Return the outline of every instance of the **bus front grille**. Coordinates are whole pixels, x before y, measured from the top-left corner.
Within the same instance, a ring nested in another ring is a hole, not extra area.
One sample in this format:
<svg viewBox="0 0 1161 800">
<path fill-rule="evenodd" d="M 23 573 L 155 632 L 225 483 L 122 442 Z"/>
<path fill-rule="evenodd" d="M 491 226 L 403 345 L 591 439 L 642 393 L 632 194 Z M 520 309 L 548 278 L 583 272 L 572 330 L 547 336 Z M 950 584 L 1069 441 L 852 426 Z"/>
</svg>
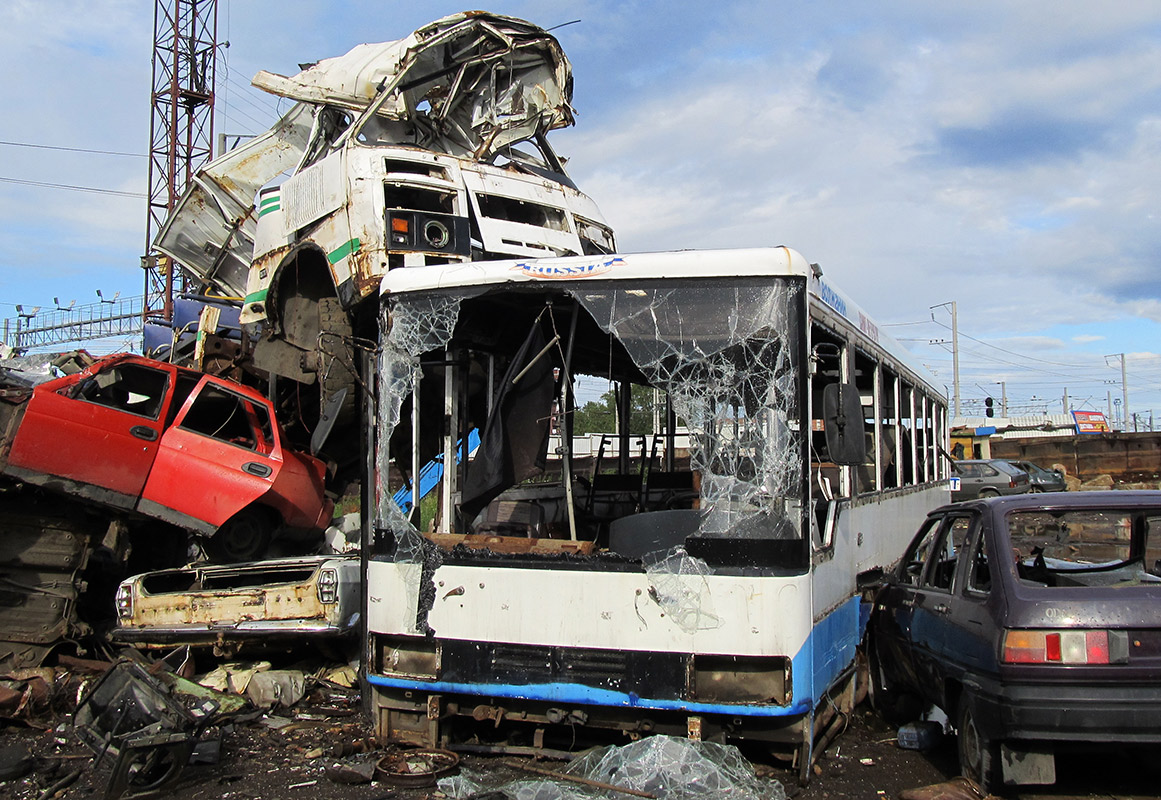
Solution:
<svg viewBox="0 0 1161 800">
<path fill-rule="evenodd" d="M 455 682 L 529 684 L 564 683 L 584 685 L 617 691 L 638 693 L 648 692 L 650 696 L 679 697 L 685 690 L 688 657 L 681 654 L 491 643 L 474 643 L 443 640 L 443 679 Z"/>
</svg>

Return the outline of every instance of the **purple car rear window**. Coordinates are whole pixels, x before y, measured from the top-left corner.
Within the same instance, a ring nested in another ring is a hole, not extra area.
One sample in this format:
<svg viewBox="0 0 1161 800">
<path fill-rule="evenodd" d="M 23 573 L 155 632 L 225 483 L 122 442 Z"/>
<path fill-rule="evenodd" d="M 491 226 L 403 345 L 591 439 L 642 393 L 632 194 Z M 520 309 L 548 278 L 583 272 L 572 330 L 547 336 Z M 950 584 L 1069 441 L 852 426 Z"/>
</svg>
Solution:
<svg viewBox="0 0 1161 800">
<path fill-rule="evenodd" d="M 1122 511 L 1075 510 L 1066 512 L 1020 511 L 1009 514 L 1008 523 L 1012 546 L 1024 558 L 1031 558 L 1041 554 L 1046 561 L 1055 562 L 1062 568 L 1074 569 L 1108 565 L 1129 560 L 1132 556 L 1132 514 Z"/>
<path fill-rule="evenodd" d="M 1155 556 L 1161 549 L 1161 526 L 1150 531 L 1151 524 L 1157 517 L 1140 511 L 1077 509 L 1065 511 L 1015 511 L 1007 514 L 1007 526 L 1018 575 L 1025 584 L 1050 586 L 1103 587 L 1126 586 L 1161 582 L 1161 572 Z M 1159 541 L 1149 543 L 1150 535 Z"/>
</svg>

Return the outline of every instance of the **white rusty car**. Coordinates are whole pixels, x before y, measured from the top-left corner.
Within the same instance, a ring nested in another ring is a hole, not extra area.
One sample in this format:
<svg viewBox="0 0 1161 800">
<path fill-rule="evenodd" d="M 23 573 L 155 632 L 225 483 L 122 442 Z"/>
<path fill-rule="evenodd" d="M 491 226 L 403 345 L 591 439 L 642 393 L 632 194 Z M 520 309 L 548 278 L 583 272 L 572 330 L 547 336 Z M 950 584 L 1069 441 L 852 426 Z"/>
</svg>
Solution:
<svg viewBox="0 0 1161 800">
<path fill-rule="evenodd" d="M 287 645 L 308 640 L 331 640 L 353 635 L 358 629 L 360 602 L 359 560 L 358 556 L 310 556 L 226 565 L 201 564 L 140 574 L 121 583 L 116 595 L 118 626 L 112 635 L 113 640 L 148 647 L 171 647 L 181 645 L 212 646 L 217 654 L 231 655 L 249 645 Z"/>
</svg>

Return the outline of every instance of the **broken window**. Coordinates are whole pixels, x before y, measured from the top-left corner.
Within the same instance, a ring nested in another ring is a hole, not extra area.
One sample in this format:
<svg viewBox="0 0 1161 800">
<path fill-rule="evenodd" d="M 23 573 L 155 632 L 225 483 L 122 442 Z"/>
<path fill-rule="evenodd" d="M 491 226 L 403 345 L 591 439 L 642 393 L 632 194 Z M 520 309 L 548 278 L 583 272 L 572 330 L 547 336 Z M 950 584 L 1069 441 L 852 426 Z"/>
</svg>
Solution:
<svg viewBox="0 0 1161 800">
<path fill-rule="evenodd" d="M 156 420 L 164 400 L 169 377 L 166 372 L 134 364 L 121 364 L 101 372 L 77 384 L 74 395 L 79 399 Z"/>
<path fill-rule="evenodd" d="M 419 529 L 432 534 L 487 534 L 574 541 L 635 558 L 685 543 L 691 557 L 718 563 L 736 561 L 754 541 L 774 560 L 801 562 L 803 466 L 798 369 L 801 360 L 804 287 L 801 281 L 762 278 L 710 283 L 701 281 L 545 286 L 489 291 L 484 288 L 388 297 L 388 325 L 381 357 L 379 438 L 392 446 L 380 449 L 379 525 L 386 549 L 398 560 L 423 560 Z M 569 437 L 576 408 L 574 379 L 583 374 L 608 382 L 618 430 Z M 525 432 L 497 450 L 487 446 L 491 426 L 513 382 L 530 383 L 549 389 L 515 418 L 516 424 L 551 426 L 551 442 Z M 484 495 L 476 494 L 477 472 L 508 458 L 524 464 Z M 424 498 L 406 517 L 387 495 L 402 482 L 405 490 Z M 513 440 L 529 445 L 527 454 L 515 453 Z M 485 441 L 473 455 L 473 431 Z M 481 496 L 484 508 L 466 501 Z"/>
<path fill-rule="evenodd" d="M 1067 511 L 1014 511 L 1007 516 L 1009 535 L 1018 574 L 1026 585 L 1093 587 L 1122 586 L 1161 582 L 1161 577 L 1148 571 L 1155 565 L 1146 564 L 1146 517 L 1125 511 L 1078 509 Z"/>
<path fill-rule="evenodd" d="M 207 383 L 194 399 L 179 427 L 245 448 L 269 453 L 271 440 L 258 437 L 253 422 L 257 421 L 253 405 L 239 396 Z M 268 418 L 264 426 L 268 431 L 270 427 Z"/>
</svg>

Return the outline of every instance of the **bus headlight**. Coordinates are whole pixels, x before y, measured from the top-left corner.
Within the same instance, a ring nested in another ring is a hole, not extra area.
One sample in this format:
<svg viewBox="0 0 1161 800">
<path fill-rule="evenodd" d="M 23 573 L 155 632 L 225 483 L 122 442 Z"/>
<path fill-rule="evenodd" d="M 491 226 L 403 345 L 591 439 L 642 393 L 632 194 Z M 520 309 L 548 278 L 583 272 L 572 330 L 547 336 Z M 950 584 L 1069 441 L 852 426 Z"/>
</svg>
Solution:
<svg viewBox="0 0 1161 800">
<path fill-rule="evenodd" d="M 689 691 L 690 699 L 705 702 L 745 704 L 752 703 L 786 705 L 791 699 L 791 688 L 790 659 L 783 657 L 711 655 L 696 655 L 692 657 Z"/>
</svg>

